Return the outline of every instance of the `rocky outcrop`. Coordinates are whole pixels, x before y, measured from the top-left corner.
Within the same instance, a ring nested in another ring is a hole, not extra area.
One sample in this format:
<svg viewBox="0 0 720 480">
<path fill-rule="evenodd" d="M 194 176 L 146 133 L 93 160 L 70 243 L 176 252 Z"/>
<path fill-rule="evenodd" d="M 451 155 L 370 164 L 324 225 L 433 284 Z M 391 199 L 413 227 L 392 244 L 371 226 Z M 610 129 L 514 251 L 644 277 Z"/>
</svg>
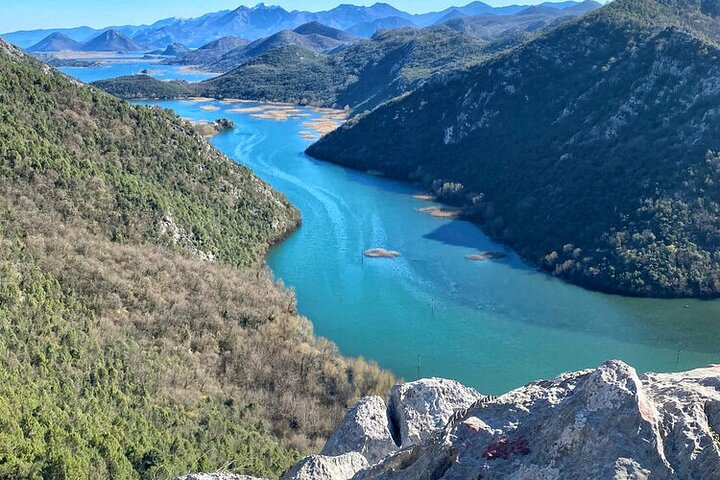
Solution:
<svg viewBox="0 0 720 480">
<path fill-rule="evenodd" d="M 228 473 L 201 473 L 197 474 L 193 474 L 181 477 L 176 480 L 265 480 L 260 478 L 244 475 L 240 475 Z"/>
<path fill-rule="evenodd" d="M 396 443 L 404 448 L 430 439 L 435 432 L 443 428 L 454 413 L 469 406 L 480 399 L 482 395 L 472 388 L 466 387 L 456 381 L 436 378 L 431 378 L 396 386 L 391 390 L 388 411 L 391 422 L 395 427 Z"/>
<path fill-rule="evenodd" d="M 423 380 L 393 387 L 385 419 L 381 416 L 382 402 L 377 396 L 364 399 L 350 411 L 323 451 L 329 455 L 344 453 L 340 456 L 309 457 L 295 467 L 286 479 L 414 480 L 539 479 L 720 479 L 720 366 L 712 366 L 684 373 L 638 375 L 633 368 L 620 361 L 610 361 L 596 369 L 564 374 L 552 380 L 534 382 L 500 397 L 485 397 L 455 382 L 437 379 Z M 392 449 L 387 442 L 386 424 L 395 431 L 401 447 Z M 348 463 L 347 449 L 355 448 L 355 461 Z M 366 458 L 370 465 L 360 466 Z"/>
<path fill-rule="evenodd" d="M 321 453 L 326 456 L 336 456 L 351 452 L 357 452 L 363 455 L 370 464 L 375 464 L 397 449 L 391 434 L 385 402 L 382 398 L 375 396 L 362 398 L 346 415 L 336 431 L 327 442 Z"/>
<path fill-rule="evenodd" d="M 314 455 L 306 458 L 301 461 L 282 477 L 282 480 L 349 480 L 353 478 L 356 473 L 369 466 L 368 462 L 364 456 L 356 452 L 352 452 L 341 455 L 330 457 L 331 456 Z"/>
</svg>

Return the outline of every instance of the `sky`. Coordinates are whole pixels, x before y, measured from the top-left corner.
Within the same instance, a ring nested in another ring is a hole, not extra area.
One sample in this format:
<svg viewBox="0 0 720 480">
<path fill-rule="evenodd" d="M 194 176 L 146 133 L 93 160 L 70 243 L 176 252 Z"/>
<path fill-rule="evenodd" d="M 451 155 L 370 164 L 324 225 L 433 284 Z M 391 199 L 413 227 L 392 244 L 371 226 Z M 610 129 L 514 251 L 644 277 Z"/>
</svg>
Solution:
<svg viewBox="0 0 720 480">
<path fill-rule="evenodd" d="M 9 32 L 19 30 L 84 26 L 99 28 L 114 25 L 144 24 L 168 17 L 193 17 L 214 11 L 237 8 L 241 5 L 254 6 L 259 0 L 246 1 L 240 0 L 118 0 L 110 1 L 88 0 L 2 0 L 2 16 L 0 16 L 0 32 Z M 330 9 L 342 3 L 350 3 L 358 5 L 371 5 L 379 0 L 265 0 L 266 4 L 279 5 L 289 10 L 303 10 L 314 11 Z M 399 9 L 412 13 L 421 13 L 441 10 L 453 5 L 460 6 L 472 2 L 470 0 L 383 0 Z M 545 0 L 484 0 L 494 6 L 541 3 Z"/>
</svg>

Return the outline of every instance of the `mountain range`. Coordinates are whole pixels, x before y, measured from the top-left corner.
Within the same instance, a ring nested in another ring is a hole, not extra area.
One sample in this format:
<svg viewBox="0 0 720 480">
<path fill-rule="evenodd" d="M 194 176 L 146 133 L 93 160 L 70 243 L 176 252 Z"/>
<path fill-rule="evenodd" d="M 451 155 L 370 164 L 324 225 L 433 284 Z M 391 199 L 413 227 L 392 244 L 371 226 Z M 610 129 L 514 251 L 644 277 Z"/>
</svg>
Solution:
<svg viewBox="0 0 720 480">
<path fill-rule="evenodd" d="M 663 297 L 715 297 L 720 295 L 720 116 L 720 66 L 720 0 L 616 0 L 605 7 L 465 71 L 435 77 L 410 94 L 387 103 L 365 115 L 359 115 L 309 148 L 310 156 L 358 169 L 384 172 L 390 176 L 412 180 L 430 189 L 442 200 L 463 206 L 465 217 L 479 222 L 489 234 L 510 244 L 528 260 L 555 275 L 590 288 L 622 294 Z"/>
<path fill-rule="evenodd" d="M 228 52 L 214 62 L 205 61 L 201 64 L 202 68 L 208 71 L 222 73 L 227 72 L 251 59 L 258 57 L 275 49 L 290 46 L 297 46 L 316 53 L 325 53 L 354 42 L 358 38 L 339 30 L 315 22 L 311 22 L 292 30 L 283 30 L 266 38 L 261 39 Z"/>
<path fill-rule="evenodd" d="M 67 51 L 86 52 L 138 52 L 144 50 L 144 47 L 140 45 L 118 30 L 108 30 L 82 44 L 61 33 L 53 33 L 38 43 L 28 48 L 27 51 L 35 53 L 46 53 Z"/>
<path fill-rule="evenodd" d="M 441 25 L 422 29 L 399 29 L 380 32 L 368 40 L 359 41 L 326 55 L 297 44 L 279 45 L 243 62 L 227 73 L 199 83 L 165 82 L 146 76 L 123 77 L 96 82 L 92 84 L 115 95 L 126 98 L 148 97 L 155 98 L 173 98 L 193 95 L 220 98 L 241 98 L 350 108 L 356 111 L 370 110 L 381 103 L 416 87 L 432 75 L 479 62 L 487 56 L 488 43 Z M 248 52 L 248 47 L 242 47 L 222 57 L 217 65 L 239 53 Z"/>
<path fill-rule="evenodd" d="M 456 13 L 465 16 L 474 16 L 482 14 L 509 15 L 519 12 L 529 7 L 517 5 L 496 8 L 481 2 L 474 2 L 463 7 L 452 7 L 440 12 L 413 14 L 401 11 L 387 4 L 379 3 L 368 7 L 348 5 L 341 5 L 331 10 L 318 12 L 298 11 L 288 11 L 280 7 L 259 4 L 252 8 L 243 6 L 231 11 L 213 12 L 197 18 L 185 19 L 170 18 L 161 20 L 150 25 L 110 27 L 98 30 L 85 27 L 67 29 L 20 31 L 3 34 L 1 38 L 24 48 L 34 45 L 52 33 L 62 33 L 78 42 L 84 42 L 107 30 L 115 30 L 127 36 L 137 43 L 148 48 L 164 48 L 171 43 L 179 43 L 195 48 L 226 36 L 237 36 L 253 40 L 269 36 L 283 30 L 291 30 L 310 22 L 317 22 L 338 29 L 368 36 L 389 25 L 424 27 L 434 24 Z M 547 8 L 562 9 L 576 6 L 579 2 L 544 3 Z"/>
<path fill-rule="evenodd" d="M 180 82 L 162 82 L 146 76 L 126 77 L 101 81 L 95 85 L 115 95 L 127 98 L 149 97 L 154 98 L 172 98 L 195 95 L 223 98 L 238 98 L 299 103 L 350 109 L 352 114 L 371 109 L 388 100 L 416 88 L 430 77 L 474 64 L 538 35 L 559 21 L 571 18 L 564 10 L 549 9 L 553 12 L 523 12 L 505 16 L 483 15 L 476 17 L 463 17 L 463 26 L 473 26 L 471 34 L 454 24 L 452 20 L 445 24 L 422 28 L 405 28 L 382 31 L 365 40 L 355 38 L 344 32 L 312 21 L 292 31 L 286 30 L 232 50 L 221 55 L 209 46 L 163 62 L 170 64 L 196 65 L 207 71 L 228 72 L 219 77 L 195 84 Z"/>
</svg>

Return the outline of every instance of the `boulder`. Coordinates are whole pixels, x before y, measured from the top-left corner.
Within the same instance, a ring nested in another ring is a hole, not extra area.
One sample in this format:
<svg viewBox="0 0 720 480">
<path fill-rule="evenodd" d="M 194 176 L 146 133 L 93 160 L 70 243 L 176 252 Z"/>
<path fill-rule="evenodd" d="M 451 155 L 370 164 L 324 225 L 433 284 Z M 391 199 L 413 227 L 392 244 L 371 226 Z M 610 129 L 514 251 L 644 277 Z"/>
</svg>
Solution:
<svg viewBox="0 0 720 480">
<path fill-rule="evenodd" d="M 241 475 L 228 473 L 203 473 L 191 474 L 186 476 L 178 477 L 178 480 L 265 480 L 259 478 L 245 475 Z"/>
<path fill-rule="evenodd" d="M 404 448 L 430 440 L 435 433 L 444 428 L 451 417 L 459 410 L 465 409 L 484 397 L 480 393 L 453 380 L 431 378 L 394 386 L 391 391 L 388 408 L 388 413 L 396 443 Z"/>
<path fill-rule="evenodd" d="M 359 453 L 352 452 L 343 455 L 333 456 L 313 455 L 302 460 L 283 476 L 281 480 L 349 480 L 355 476 L 361 470 L 368 467 L 369 464 L 365 457 Z"/>
<path fill-rule="evenodd" d="M 423 478 L 449 480 L 537 479 L 546 480 L 599 478 L 608 479 L 693 479 L 720 478 L 720 438 L 716 433 L 720 423 L 720 367 L 715 366 L 680 374 L 647 375 L 641 378 L 634 369 L 619 361 L 610 361 L 596 369 L 562 375 L 553 380 L 536 382 L 497 398 L 486 398 L 454 416 L 442 433 L 402 454 L 393 454 L 378 464 L 357 474 L 356 480 L 414 480 Z"/>
<path fill-rule="evenodd" d="M 361 453 L 371 465 L 377 463 L 398 448 L 391 435 L 387 414 L 387 408 L 383 399 L 377 396 L 364 397 L 348 412 L 335 432 L 329 439 L 320 453 L 325 456 L 336 456 L 351 452 Z"/>
</svg>

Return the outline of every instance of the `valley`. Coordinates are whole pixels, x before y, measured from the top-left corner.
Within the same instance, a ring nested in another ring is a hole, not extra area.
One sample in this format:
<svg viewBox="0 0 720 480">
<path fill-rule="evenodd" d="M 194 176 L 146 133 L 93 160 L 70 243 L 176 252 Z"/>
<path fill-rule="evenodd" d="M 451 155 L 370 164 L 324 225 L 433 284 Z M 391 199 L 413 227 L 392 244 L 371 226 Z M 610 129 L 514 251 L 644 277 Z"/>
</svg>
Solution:
<svg viewBox="0 0 720 480">
<path fill-rule="evenodd" d="M 624 359 L 642 371 L 679 371 L 717 361 L 716 346 L 720 340 L 720 326 L 715 324 L 720 312 L 719 301 L 633 299 L 590 292 L 537 272 L 509 249 L 492 241 L 477 227 L 465 221 L 432 217 L 419 210 L 436 204 L 414 198 L 416 187 L 313 160 L 302 154 L 311 141 L 300 136 L 308 120 L 321 115 L 310 109 L 302 111 L 309 116 L 278 121 L 252 117 L 253 103 L 182 101 L 141 102 L 171 109 L 183 117 L 198 120 L 229 117 L 236 125 L 236 130 L 212 138 L 214 146 L 245 165 L 285 195 L 302 213 L 303 225 L 291 237 L 271 250 L 267 260 L 277 279 L 296 291 L 299 312 L 312 320 L 317 333 L 334 341 L 345 355 L 370 357 L 406 380 L 432 376 L 451 377 L 488 394 L 501 393 L 536 378 L 547 378 L 569 369 L 584 369 L 600 363 L 607 357 Z M 506 253 L 508 257 L 480 262 L 469 261 L 465 256 L 485 251 Z M 376 247 L 399 252 L 398 258 L 363 258 L 363 252 Z"/>
<path fill-rule="evenodd" d="M 714 478 L 720 470 L 720 389 L 718 381 L 720 322 L 720 0 L 611 0 L 500 6 L 478 2 L 428 11 L 398 3 L 366 6 L 343 4 L 327 10 L 258 4 L 186 17 L 104 15 L 90 27 L 18 30 L 0 36 L 0 479 L 262 480 L 464 480 L 517 478 Z"/>
</svg>

